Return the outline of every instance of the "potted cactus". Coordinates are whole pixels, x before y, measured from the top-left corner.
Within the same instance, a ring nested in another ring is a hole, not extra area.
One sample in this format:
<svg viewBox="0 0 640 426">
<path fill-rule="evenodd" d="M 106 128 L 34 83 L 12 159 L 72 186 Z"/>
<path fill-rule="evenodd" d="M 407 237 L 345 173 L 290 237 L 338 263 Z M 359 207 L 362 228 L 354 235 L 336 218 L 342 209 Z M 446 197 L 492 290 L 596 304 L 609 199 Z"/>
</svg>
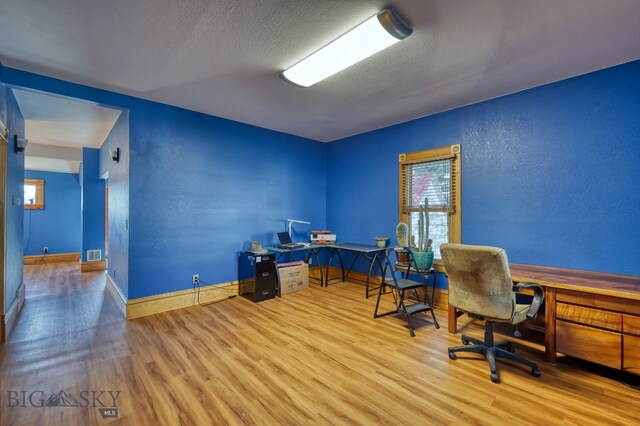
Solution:
<svg viewBox="0 0 640 426">
<path fill-rule="evenodd" d="M 396 234 L 398 246 L 403 247 L 408 247 L 408 225 L 403 222 L 399 222 L 396 227 Z M 396 251 L 397 259 L 398 263 L 405 265 L 409 264 L 409 253 L 406 251 L 399 250 Z"/>
<path fill-rule="evenodd" d="M 411 245 L 417 265 L 419 270 L 427 270 L 431 268 L 433 261 L 434 254 L 432 248 L 432 241 L 429 237 L 429 229 L 428 198 L 425 197 L 424 204 L 419 205 L 418 220 L 418 243 L 415 242 L 415 236 L 411 236 Z"/>
</svg>

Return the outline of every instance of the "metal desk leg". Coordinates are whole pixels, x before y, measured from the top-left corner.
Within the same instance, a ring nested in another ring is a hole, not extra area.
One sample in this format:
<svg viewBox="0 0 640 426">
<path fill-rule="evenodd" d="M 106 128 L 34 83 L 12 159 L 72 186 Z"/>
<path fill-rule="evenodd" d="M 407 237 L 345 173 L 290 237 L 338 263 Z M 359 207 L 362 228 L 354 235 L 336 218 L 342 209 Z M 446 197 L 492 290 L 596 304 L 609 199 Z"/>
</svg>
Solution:
<svg viewBox="0 0 640 426">
<path fill-rule="evenodd" d="M 332 260 L 335 254 L 337 253 L 341 268 L 342 280 L 343 283 L 345 280 L 345 276 L 343 259 L 342 258 L 340 249 L 334 248 L 332 248 L 332 250 L 331 254 L 327 263 L 325 275 L 325 286 L 328 286 L 329 278 L 329 273 L 332 262 Z"/>
<path fill-rule="evenodd" d="M 329 275 L 329 273 L 333 257 L 334 253 L 335 253 L 335 249 L 332 248 L 331 251 L 326 267 L 325 274 L 325 281 L 324 286 L 327 287 L 328 287 Z"/>
<path fill-rule="evenodd" d="M 435 303 L 435 293 L 437 282 L 437 274 L 434 270 L 432 274 L 430 271 L 430 275 L 433 275 L 433 284 L 431 301 L 431 306 L 433 307 Z"/>
<path fill-rule="evenodd" d="M 374 269 L 374 265 L 377 263 L 381 273 L 382 275 L 383 269 L 382 262 L 379 255 L 380 252 L 376 252 L 373 257 L 373 258 L 370 259 L 370 266 L 367 277 L 365 293 L 365 298 L 369 298 L 369 287 L 371 274 Z M 384 277 L 381 278 L 384 280 Z"/>
<path fill-rule="evenodd" d="M 311 259 L 314 255 L 320 272 L 320 284 L 322 288 L 324 285 L 324 279 L 322 267 L 319 260 L 318 252 L 316 249 L 312 249 L 311 251 L 310 249 L 307 259 L 307 263 L 308 265 L 310 259 Z"/>
<path fill-rule="evenodd" d="M 370 265 L 369 270 L 367 276 L 365 291 L 365 298 L 368 298 L 369 294 L 369 288 L 370 278 L 372 270 L 374 267 L 374 261 L 377 257 L 377 252 L 371 260 L 370 258 Z"/>
</svg>

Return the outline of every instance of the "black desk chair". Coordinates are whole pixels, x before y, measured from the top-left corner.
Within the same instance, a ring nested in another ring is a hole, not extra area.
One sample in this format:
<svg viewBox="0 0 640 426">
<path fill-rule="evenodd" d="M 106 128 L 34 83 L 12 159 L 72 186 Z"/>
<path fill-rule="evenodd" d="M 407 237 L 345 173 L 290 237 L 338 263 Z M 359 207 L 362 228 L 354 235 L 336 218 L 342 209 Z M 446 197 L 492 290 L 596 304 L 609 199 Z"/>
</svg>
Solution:
<svg viewBox="0 0 640 426">
<path fill-rule="evenodd" d="M 543 289 L 538 283 L 521 283 L 513 286 L 506 253 L 501 248 L 447 243 L 440 246 L 443 261 L 449 280 L 449 304 L 466 313 L 473 318 L 485 320 L 484 341 L 467 336 L 462 335 L 463 346 L 452 347 L 448 349 L 449 358 L 455 361 L 457 352 L 469 352 L 482 354 L 490 364 L 491 373 L 490 377 L 493 382 L 500 383 L 495 360 L 499 357 L 521 363 L 531 368 L 531 374 L 538 378 L 541 374 L 538 365 L 515 354 L 511 342 L 494 343 L 493 334 L 493 322 L 502 322 L 517 324 L 527 319 L 535 317 L 543 301 Z M 531 304 L 516 304 L 516 293 L 526 288 L 532 288 L 535 295 Z"/>
<path fill-rule="evenodd" d="M 429 275 L 421 274 L 416 274 L 412 271 L 419 271 L 412 251 L 407 247 L 390 247 L 386 252 L 386 258 L 382 273 L 382 277 L 383 281 L 380 286 L 376 303 L 374 314 L 374 318 L 378 318 L 384 316 L 397 313 L 403 314 L 407 321 L 411 337 L 415 336 L 414 330 L 411 321 L 411 316 L 423 312 L 430 311 L 434 322 L 435 328 L 439 327 L 428 293 L 427 281 Z M 395 310 L 382 313 L 378 313 L 381 296 L 388 293 L 392 294 L 396 308 Z M 399 262 L 397 258 L 397 253 L 401 250 L 409 253 L 409 262 Z M 409 304 L 404 303 L 406 302 L 405 293 L 407 290 L 412 291 L 417 302 Z M 411 274 L 419 277 L 417 281 L 407 279 Z M 423 298 L 419 297 L 418 290 L 422 288 Z"/>
</svg>

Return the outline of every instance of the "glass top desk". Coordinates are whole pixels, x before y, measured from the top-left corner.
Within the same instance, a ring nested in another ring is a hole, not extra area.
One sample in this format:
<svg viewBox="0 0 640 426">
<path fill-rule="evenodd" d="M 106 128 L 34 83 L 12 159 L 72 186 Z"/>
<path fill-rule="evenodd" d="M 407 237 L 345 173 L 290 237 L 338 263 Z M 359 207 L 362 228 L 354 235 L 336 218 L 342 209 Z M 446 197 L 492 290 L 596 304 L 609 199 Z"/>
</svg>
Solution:
<svg viewBox="0 0 640 426">
<path fill-rule="evenodd" d="M 353 243 L 334 243 L 332 244 L 306 244 L 302 247 L 291 249 L 287 249 L 271 246 L 265 248 L 277 254 L 277 259 L 279 259 L 284 255 L 288 255 L 289 259 L 293 260 L 293 254 L 297 252 L 307 252 L 308 254 L 306 259 L 307 263 L 314 256 L 320 268 L 320 285 L 326 287 L 332 281 L 341 280 L 343 282 L 348 278 L 358 258 L 363 257 L 369 262 L 369 267 L 366 280 L 365 295 L 368 298 L 370 292 L 378 288 L 370 288 L 371 275 L 375 270 L 377 266 L 381 275 L 383 268 L 382 263 L 386 254 L 386 247 Z M 335 257 L 337 257 L 340 264 L 341 272 L 341 277 L 329 278 L 329 271 Z M 356 254 L 346 273 L 342 254 L 345 250 Z M 327 249 L 330 254 L 327 264 L 323 266 L 318 255 L 323 249 Z"/>
</svg>

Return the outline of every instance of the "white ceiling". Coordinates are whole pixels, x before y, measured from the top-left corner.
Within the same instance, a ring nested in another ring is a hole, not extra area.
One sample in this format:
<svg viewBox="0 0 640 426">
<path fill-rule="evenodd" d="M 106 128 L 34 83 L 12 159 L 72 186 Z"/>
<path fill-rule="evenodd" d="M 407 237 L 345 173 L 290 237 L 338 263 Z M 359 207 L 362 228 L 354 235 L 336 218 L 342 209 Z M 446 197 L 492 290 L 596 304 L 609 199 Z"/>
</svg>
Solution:
<svg viewBox="0 0 640 426">
<path fill-rule="evenodd" d="M 66 173 L 79 173 L 80 165 L 81 161 L 63 160 L 54 158 L 50 158 L 26 156 L 25 159 L 25 170 L 32 170 L 53 172 Z"/>
<path fill-rule="evenodd" d="M 25 121 L 25 135 L 30 143 L 76 148 L 88 147 L 93 148 L 100 148 L 122 111 L 104 107 L 87 102 L 54 96 L 32 91 L 12 89 Z"/>
<path fill-rule="evenodd" d="M 351 0 L 286 1 L 282 0 L 135 0 L 57 0 L 53 6 L 48 0 L 1 0 L 0 27 L 0 58 L 5 65 L 174 105 L 317 140 L 333 140 L 630 61 L 640 58 L 640 0 Z M 279 79 L 277 74 L 388 5 L 394 6 L 412 25 L 414 32 L 408 39 L 306 90 L 292 86 Z"/>
<path fill-rule="evenodd" d="M 61 146 L 38 144 L 30 141 L 27 146 L 25 153 L 25 170 L 34 170 L 69 173 L 79 173 L 80 165 L 82 161 L 82 148 L 61 147 Z"/>
<path fill-rule="evenodd" d="M 120 115 L 121 111 L 100 106 L 92 103 L 26 90 L 13 88 L 13 91 L 25 121 L 25 136 L 29 141 L 25 154 L 25 169 L 69 173 L 78 173 L 80 164 L 82 160 L 82 147 L 100 148 Z"/>
</svg>

